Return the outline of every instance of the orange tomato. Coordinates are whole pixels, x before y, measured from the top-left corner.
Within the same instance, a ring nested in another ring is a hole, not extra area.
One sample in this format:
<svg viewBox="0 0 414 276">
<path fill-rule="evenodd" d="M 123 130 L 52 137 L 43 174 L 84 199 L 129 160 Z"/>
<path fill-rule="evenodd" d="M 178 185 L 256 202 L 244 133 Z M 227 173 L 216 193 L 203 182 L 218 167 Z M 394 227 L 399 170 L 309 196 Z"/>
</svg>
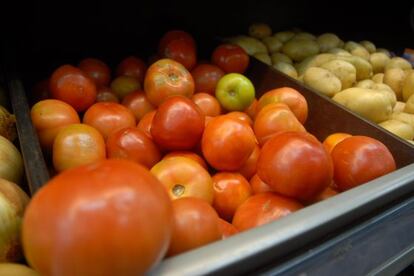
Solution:
<svg viewBox="0 0 414 276">
<path fill-rule="evenodd" d="M 331 153 L 334 148 L 338 143 L 347 138 L 353 136 L 347 133 L 334 133 L 328 136 L 327 136 L 323 142 L 324 147 L 325 147 L 329 154 L 330 153 Z"/>
<path fill-rule="evenodd" d="M 183 65 L 187 70 L 191 70 L 194 66 L 196 63 L 197 57 L 196 50 L 191 44 L 184 40 L 173 40 L 167 44 L 162 55 L 162 57 L 171 59 L 176 61 Z"/>
<path fill-rule="evenodd" d="M 269 185 L 268 185 L 260 179 L 260 177 L 256 174 L 250 179 L 250 183 L 252 190 L 253 194 L 255 194 L 267 192 L 272 192 L 272 190 Z"/>
<path fill-rule="evenodd" d="M 246 70 L 249 64 L 249 58 L 248 54 L 244 50 L 244 49 L 237 45 L 233 44 L 222 44 L 215 49 L 212 54 L 212 63 L 216 65 L 220 68 L 227 73 L 238 73 L 243 74 Z"/>
<path fill-rule="evenodd" d="M 140 83 L 142 83 L 144 78 L 147 67 L 143 60 L 139 58 L 133 56 L 129 56 L 121 61 L 117 67 L 116 71 L 116 75 L 119 76 L 124 76 L 133 77 L 137 79 Z"/>
<path fill-rule="evenodd" d="M 119 103 L 119 100 L 117 96 L 112 90 L 112 89 L 108 87 L 103 86 L 99 88 L 98 89 L 98 90 L 96 98 L 96 102 L 112 102 Z"/>
<path fill-rule="evenodd" d="M 228 222 L 220 218 L 218 220 L 219 229 L 221 233 L 221 238 L 223 239 L 227 239 L 227 238 L 236 234 L 239 232 L 235 226 Z"/>
<path fill-rule="evenodd" d="M 110 86 L 114 94 L 121 100 L 129 94 L 137 90 L 141 89 L 141 85 L 139 81 L 134 77 L 126 76 L 119 76 L 112 81 Z"/>
<path fill-rule="evenodd" d="M 334 190 L 331 186 L 329 186 L 324 190 L 311 202 L 309 203 L 314 203 L 325 200 L 326 199 L 334 196 L 338 194 L 338 191 Z"/>
<path fill-rule="evenodd" d="M 231 117 L 239 120 L 243 122 L 248 124 L 251 128 L 253 126 L 253 122 L 252 120 L 246 113 L 237 111 L 233 111 L 233 112 L 226 113 L 225 116 Z"/>
<path fill-rule="evenodd" d="M 201 165 L 204 169 L 208 170 L 208 167 L 206 163 L 203 158 L 194 152 L 188 151 L 174 151 L 166 154 L 163 158 L 164 159 L 170 158 L 173 157 L 184 157 L 189 158 L 195 161 Z"/>
<path fill-rule="evenodd" d="M 257 170 L 257 164 L 260 153 L 260 148 L 257 144 L 256 146 L 251 154 L 247 160 L 243 165 L 238 171 L 238 173 L 239 173 L 245 177 L 247 179 L 249 179 L 255 175 Z"/>
<path fill-rule="evenodd" d="M 80 69 L 88 75 L 94 81 L 97 86 L 107 86 L 109 83 L 111 78 L 111 74 L 110 69 L 104 62 L 98 59 L 92 58 L 87 58 L 82 60 L 79 64 L 79 69 Z"/>
<path fill-rule="evenodd" d="M 147 113 L 153 110 L 154 110 L 154 106 L 149 102 L 146 96 L 144 91 L 140 90 L 138 90 L 131 93 L 124 97 L 122 104 L 132 111 L 135 116 L 136 120 L 138 121 Z"/>
<path fill-rule="evenodd" d="M 256 112 L 258 100 L 256 99 L 254 99 L 254 100 L 244 112 L 249 115 L 249 117 L 253 120 L 254 120 L 256 116 Z"/>
<path fill-rule="evenodd" d="M 137 128 L 141 130 L 151 139 L 152 139 L 151 131 L 152 123 L 154 117 L 156 112 L 156 110 L 154 110 L 148 113 L 147 113 L 142 117 L 137 126 Z"/>
<path fill-rule="evenodd" d="M 203 114 L 203 115 L 208 116 L 214 117 L 220 115 L 222 110 L 221 111 L 221 106 L 217 99 L 213 96 L 209 94 L 205 93 L 197 93 L 192 96 L 192 98 L 193 102 L 199 107 Z"/>
</svg>

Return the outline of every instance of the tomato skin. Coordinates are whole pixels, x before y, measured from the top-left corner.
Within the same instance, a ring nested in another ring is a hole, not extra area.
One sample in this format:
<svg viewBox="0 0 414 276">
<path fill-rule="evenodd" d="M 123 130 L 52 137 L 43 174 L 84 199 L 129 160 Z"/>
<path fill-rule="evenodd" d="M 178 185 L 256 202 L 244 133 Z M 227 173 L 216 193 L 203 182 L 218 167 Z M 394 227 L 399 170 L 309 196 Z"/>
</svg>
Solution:
<svg viewBox="0 0 414 276">
<path fill-rule="evenodd" d="M 256 115 L 257 105 L 258 101 L 259 100 L 255 99 L 254 100 L 250 105 L 244 112 L 249 115 L 249 117 L 253 120 L 255 119 Z"/>
<path fill-rule="evenodd" d="M 121 158 L 130 160 L 138 163 L 144 166 L 148 169 L 152 168 L 155 164 L 161 160 L 161 154 L 159 150 L 152 140 L 148 138 L 144 132 L 135 127 L 129 127 L 121 129 L 110 134 L 106 142 L 107 154 L 108 158 Z"/>
<path fill-rule="evenodd" d="M 249 64 L 249 57 L 242 47 L 232 44 L 222 44 L 217 47 L 213 52 L 212 57 L 212 63 L 216 65 L 220 68 L 226 73 L 238 73 L 243 74 L 246 70 Z"/>
<path fill-rule="evenodd" d="M 105 140 L 106 140 L 111 133 L 123 128 L 128 127 L 134 127 L 136 124 L 135 118 L 132 112 L 121 104 L 110 102 L 100 102 L 93 105 L 86 111 L 83 117 L 83 123 L 91 126 L 97 129 L 101 133 Z"/>
<path fill-rule="evenodd" d="M 392 155 L 386 146 L 378 140 L 364 136 L 353 136 L 345 139 L 337 144 L 332 151 L 331 155 L 334 163 L 334 180 L 339 190 L 344 191 L 360 185 L 381 176 L 391 172 L 396 169 L 395 161 Z"/>
<path fill-rule="evenodd" d="M 239 120 L 245 123 L 251 127 L 253 127 L 253 122 L 252 120 L 246 113 L 237 111 L 231 111 L 233 112 L 226 113 L 225 116 L 231 117 Z"/>
<path fill-rule="evenodd" d="M 155 142 L 164 149 L 173 150 L 189 150 L 196 146 L 200 140 L 204 129 L 204 117 L 199 109 L 190 99 L 180 96 L 171 97 L 161 104 L 155 114 L 151 128 L 151 134 Z"/>
<path fill-rule="evenodd" d="M 228 222 L 220 218 L 219 217 L 218 222 L 219 227 L 221 234 L 221 239 L 227 239 L 227 238 L 236 234 L 239 233 L 239 232 L 235 226 Z"/>
<path fill-rule="evenodd" d="M 137 128 L 141 130 L 152 140 L 151 130 L 153 118 L 154 118 L 156 111 L 157 110 L 154 110 L 144 115 L 141 119 L 137 125 Z"/>
<path fill-rule="evenodd" d="M 215 210 L 206 202 L 197 198 L 186 197 L 175 200 L 172 202 L 174 219 L 172 235 L 170 246 L 167 255 L 170 256 L 194 249 L 220 239 L 221 237 L 221 233 L 218 224 L 218 220 L 219 218 Z"/>
<path fill-rule="evenodd" d="M 330 186 L 329 186 L 324 190 L 311 202 L 310 202 L 311 204 L 314 203 L 325 200 L 338 194 L 338 191 L 337 191 Z"/>
<path fill-rule="evenodd" d="M 212 177 L 214 188 L 214 199 L 213 206 L 221 218 L 222 218 L 228 221 L 231 221 L 237 209 L 246 199 L 250 197 L 252 193 L 251 188 L 249 183 L 241 174 L 235 173 L 227 173 L 221 172 L 216 174 Z"/>
<path fill-rule="evenodd" d="M 159 55 L 162 56 L 168 44 L 175 40 L 183 40 L 193 48 L 196 49 L 196 43 L 193 37 L 189 33 L 182 30 L 171 30 L 164 34 L 160 40 L 158 50 Z"/>
<path fill-rule="evenodd" d="M 129 94 L 137 90 L 141 89 L 141 85 L 139 81 L 134 77 L 126 76 L 119 76 L 113 80 L 110 85 L 113 92 L 120 100 L 122 100 Z"/>
<path fill-rule="evenodd" d="M 95 84 L 83 71 L 73 66 L 69 65 L 63 65 L 57 69 L 53 72 L 49 82 L 50 94 L 52 98 L 56 99 L 61 100 L 71 105 L 76 111 L 80 112 L 85 110 L 92 105 L 95 101 L 97 92 Z"/>
<path fill-rule="evenodd" d="M 79 64 L 79 69 L 80 69 L 84 72 L 94 81 L 97 86 L 107 86 L 109 83 L 111 78 L 111 74 L 110 69 L 104 62 L 98 59 L 92 58 L 87 58 L 82 60 Z"/>
<path fill-rule="evenodd" d="M 196 55 L 196 51 L 194 47 L 190 44 L 184 40 L 174 40 L 167 44 L 167 45 L 165 49 L 164 48 L 163 56 L 164 58 L 168 58 L 176 61 L 183 65 L 187 70 L 190 70 L 195 66 L 197 58 Z"/>
<path fill-rule="evenodd" d="M 96 98 L 96 102 L 112 102 L 119 103 L 119 99 L 116 94 L 112 91 L 112 89 L 108 87 L 103 86 L 98 89 L 98 90 Z"/>
<path fill-rule="evenodd" d="M 184 157 L 189 158 L 195 161 L 205 169 L 208 170 L 208 167 L 206 163 L 203 158 L 194 152 L 188 151 L 174 151 L 166 154 L 163 158 L 164 159 L 170 158 L 173 157 Z"/>
<path fill-rule="evenodd" d="M 205 93 L 196 93 L 191 98 L 194 103 L 199 107 L 202 112 L 204 116 L 209 116 L 214 117 L 220 115 L 222 111 L 220 104 L 216 98 L 209 94 Z"/>
<path fill-rule="evenodd" d="M 332 183 L 333 173 L 333 168 L 332 159 L 323 146 L 314 136 L 308 133 L 296 132 L 282 132 L 271 139 L 262 147 L 257 166 L 257 172 L 259 177 L 270 186 L 272 190 L 282 195 L 303 201 L 310 201 Z"/>
<path fill-rule="evenodd" d="M 132 77 L 136 78 L 141 84 L 143 82 L 147 67 L 145 63 L 142 59 L 133 56 L 129 56 L 121 61 L 117 67 L 116 71 L 116 75 L 119 76 L 125 76 Z"/>
<path fill-rule="evenodd" d="M 64 172 L 52 179 L 35 194 L 26 210 L 23 222 L 22 236 L 24 249 L 27 260 L 41 275 L 62 276 L 85 275 L 91 276 L 114 275 L 142 275 L 161 260 L 165 254 L 170 240 L 172 227 L 172 208 L 171 203 L 162 185 L 143 167 L 130 161 L 113 159 L 75 168 Z"/>
<path fill-rule="evenodd" d="M 212 64 L 199 64 L 190 72 L 193 77 L 195 85 L 195 92 L 202 92 L 210 94 L 214 96 L 215 94 L 217 84 L 220 78 L 225 75 L 224 71 L 217 66 Z"/>
<path fill-rule="evenodd" d="M 255 175 L 257 171 L 257 164 L 260 153 L 260 147 L 257 145 L 256 145 L 253 151 L 247 160 L 243 165 L 238 171 L 238 173 L 239 173 L 245 177 L 247 179 L 249 179 L 253 177 L 253 175 Z"/>
<path fill-rule="evenodd" d="M 292 199 L 269 192 L 254 195 L 247 199 L 237 210 L 234 216 L 232 223 L 240 232 L 272 222 L 300 209 L 303 207 L 300 203 Z"/>
<path fill-rule="evenodd" d="M 256 173 L 250 180 L 250 184 L 252 189 L 253 194 L 255 194 L 267 192 L 272 192 L 272 190 L 265 182 L 264 183 Z"/>
<path fill-rule="evenodd" d="M 158 106 L 169 97 L 180 95 L 189 98 L 194 94 L 194 82 L 191 75 L 183 65 L 171 59 L 161 59 L 152 64 L 149 68 L 145 77 L 144 84 L 144 89 L 148 99 L 154 106 Z"/>
<path fill-rule="evenodd" d="M 202 139 L 202 151 L 206 160 L 210 165 L 218 170 L 229 171 L 235 171 L 241 168 L 248 159 L 255 148 L 256 144 L 256 139 L 252 129 L 245 123 L 237 119 L 223 115 L 214 118 L 206 125 Z"/>
<path fill-rule="evenodd" d="M 331 154 L 332 151 L 335 146 L 342 141 L 347 138 L 353 136 L 347 133 L 334 133 L 328 136 L 327 136 L 323 142 L 323 144 L 326 150 Z"/>
<path fill-rule="evenodd" d="M 147 113 L 154 110 L 155 109 L 153 105 L 149 102 L 146 96 L 144 91 L 140 90 L 131 93 L 124 97 L 124 98 L 121 104 L 125 106 L 133 112 L 137 121 L 141 120 L 142 117 Z"/>
<path fill-rule="evenodd" d="M 169 157 L 171 158 L 164 159 L 152 167 L 151 171 L 160 181 L 165 187 L 171 199 L 174 200 L 184 197 L 195 197 L 204 200 L 210 204 L 213 202 L 214 193 L 212 180 L 208 172 L 194 160 L 184 157 Z"/>
</svg>

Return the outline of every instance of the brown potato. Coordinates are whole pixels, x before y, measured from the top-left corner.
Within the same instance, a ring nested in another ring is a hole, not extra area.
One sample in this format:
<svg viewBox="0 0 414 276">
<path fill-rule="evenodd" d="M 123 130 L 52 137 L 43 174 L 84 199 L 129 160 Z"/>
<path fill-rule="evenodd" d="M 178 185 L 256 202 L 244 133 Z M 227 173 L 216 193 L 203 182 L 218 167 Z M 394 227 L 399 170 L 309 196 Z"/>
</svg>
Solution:
<svg viewBox="0 0 414 276">
<path fill-rule="evenodd" d="M 402 90 L 403 84 L 406 77 L 405 73 L 402 69 L 397 67 L 398 68 L 393 68 L 386 70 L 384 74 L 383 83 L 384 83 L 391 87 L 397 97 L 397 99 L 402 99 L 405 101 L 408 99 L 409 95 L 403 95 Z"/>
<path fill-rule="evenodd" d="M 326 69 L 334 74 L 341 82 L 341 89 L 345 89 L 351 87 L 356 81 L 356 70 L 354 66 L 350 63 L 342 60 L 332 60 L 328 62 L 321 65 L 320 67 Z"/>
<path fill-rule="evenodd" d="M 303 79 L 305 84 L 309 86 L 319 92 L 330 97 L 332 97 L 337 93 L 341 91 L 341 82 L 334 74 L 327 70 L 323 68 L 316 67 L 312 67 L 307 69 L 304 75 Z"/>
</svg>

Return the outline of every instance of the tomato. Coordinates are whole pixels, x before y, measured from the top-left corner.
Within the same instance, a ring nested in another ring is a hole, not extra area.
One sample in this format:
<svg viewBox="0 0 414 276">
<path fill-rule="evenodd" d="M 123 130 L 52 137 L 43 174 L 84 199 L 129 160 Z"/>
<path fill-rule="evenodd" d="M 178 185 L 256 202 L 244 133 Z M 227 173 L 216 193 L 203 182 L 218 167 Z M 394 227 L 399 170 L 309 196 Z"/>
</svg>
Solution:
<svg viewBox="0 0 414 276">
<path fill-rule="evenodd" d="M 112 102 L 119 103 L 119 100 L 117 96 L 112 90 L 111 88 L 102 86 L 98 90 L 96 98 L 96 102 Z"/>
<path fill-rule="evenodd" d="M 244 50 L 244 49 L 237 45 L 231 44 L 222 44 L 217 47 L 213 52 L 212 57 L 212 63 L 216 65 L 220 68 L 226 73 L 238 73 L 243 74 L 246 70 L 249 64 L 249 58 L 248 54 Z"/>
<path fill-rule="evenodd" d="M 107 140 L 106 144 L 107 154 L 108 158 L 121 158 L 130 160 L 138 163 L 144 166 L 149 169 L 161 160 L 161 154 L 159 150 L 152 140 L 148 138 L 144 132 L 134 127 L 127 127 L 129 128 L 124 128 L 110 134 Z"/>
<path fill-rule="evenodd" d="M 245 177 L 247 179 L 249 179 L 255 175 L 257 170 L 257 163 L 260 153 L 260 147 L 257 145 L 256 145 L 253 151 L 247 160 L 243 165 L 238 171 L 238 173 L 239 173 Z"/>
<path fill-rule="evenodd" d="M 83 123 L 94 127 L 101 133 L 105 140 L 111 133 L 123 128 L 128 127 L 134 127 L 136 124 L 135 118 L 132 112 L 121 104 L 109 102 L 100 102 L 93 105 L 86 111 L 83 117 Z"/>
<path fill-rule="evenodd" d="M 334 180 L 339 190 L 344 191 L 360 185 L 383 175 L 390 173 L 396 169 L 395 161 L 392 155 L 386 146 L 378 140 L 364 136 L 353 136 L 345 139 L 337 144 L 334 148 L 331 153 L 334 165 Z"/>
<path fill-rule="evenodd" d="M 306 99 L 296 90 L 292 88 L 288 87 L 282 87 L 275 89 L 271 90 L 262 95 L 257 103 L 256 114 L 266 105 L 272 103 L 283 103 L 287 105 L 295 115 L 298 120 L 303 124 L 305 123 L 308 115 L 308 108 Z"/>
<path fill-rule="evenodd" d="M 102 61 L 98 59 L 91 58 L 87 58 L 82 60 L 79 64 L 79 69 L 80 69 L 84 72 L 94 81 L 97 86 L 107 86 L 109 83 L 111 79 L 111 75 L 110 68 Z"/>
<path fill-rule="evenodd" d="M 222 218 L 228 221 L 232 220 L 233 216 L 237 209 L 246 199 L 250 197 L 252 193 L 251 188 L 249 183 L 241 174 L 235 173 L 229 173 L 221 172 L 216 174 L 212 177 L 214 188 L 214 197 L 213 206 L 221 218 Z"/>
<path fill-rule="evenodd" d="M 274 103 L 267 105 L 257 113 L 254 123 L 254 131 L 259 142 L 262 146 L 269 140 L 280 132 L 289 131 L 306 132 L 306 130 L 303 126 L 297 119 L 293 113 L 286 104 L 282 103 Z"/>
<path fill-rule="evenodd" d="M 308 133 L 296 132 L 282 132 L 269 140 L 263 147 L 260 154 L 257 166 L 257 172 L 260 178 L 271 187 L 272 190 L 282 195 L 305 201 L 308 201 L 314 198 L 328 186 L 330 185 L 333 175 L 333 166 L 331 158 L 321 143 L 312 135 Z"/>
<path fill-rule="evenodd" d="M 146 96 L 144 91 L 140 90 L 137 90 L 125 96 L 121 104 L 125 106 L 133 112 L 137 121 L 141 120 L 142 117 L 147 113 L 153 110 L 154 110 L 154 106 L 149 102 Z"/>
<path fill-rule="evenodd" d="M 80 119 L 78 114 L 74 108 L 68 104 L 59 100 L 49 99 L 40 101 L 34 105 L 31 109 L 31 119 L 38 135 L 41 146 L 45 149 L 51 149 L 53 145 L 54 140 L 57 134 L 63 127 L 71 124 L 75 124 L 80 123 Z"/>
<path fill-rule="evenodd" d="M 220 104 L 217 99 L 213 96 L 209 94 L 205 93 L 197 93 L 192 96 L 192 98 L 193 102 L 197 105 L 205 116 L 210 116 L 214 117 L 220 115 L 222 110 Z"/>
<path fill-rule="evenodd" d="M 93 127 L 83 124 L 71 124 L 61 129 L 56 136 L 53 145 L 53 164 L 56 171 L 59 172 L 78 166 L 93 163 L 105 159 L 106 155 L 105 148 L 105 143 L 101 134 Z"/>
<path fill-rule="evenodd" d="M 151 139 L 152 139 L 151 131 L 150 131 L 152 126 L 152 122 L 156 112 L 156 110 L 154 110 L 144 115 L 139 122 L 137 126 L 137 128 L 141 130 Z"/>
<path fill-rule="evenodd" d="M 151 171 L 164 185 L 169 194 L 171 199 L 177 199 L 183 197 L 194 197 L 202 199 L 211 204 L 213 200 L 214 193 L 212 180 L 208 172 L 194 160 L 184 157 L 172 157 L 162 160 L 153 167 L 152 167 Z"/>
<path fill-rule="evenodd" d="M 145 74 L 147 67 L 145 63 L 142 59 L 133 56 L 129 56 L 121 61 L 117 67 L 116 71 L 116 75 L 119 76 L 125 76 L 132 77 L 136 78 L 141 84 L 143 82 Z"/>
<path fill-rule="evenodd" d="M 258 175 L 256 174 L 250 179 L 250 183 L 252 190 L 253 194 L 257 194 L 267 192 L 272 192 L 272 190 L 269 186 L 269 185 L 262 181 Z"/>
<path fill-rule="evenodd" d="M 128 76 L 120 76 L 116 78 L 111 82 L 111 88 L 112 90 L 117 96 L 122 101 L 124 97 L 133 92 L 141 89 L 141 85 L 139 81 L 136 78 Z"/>
<path fill-rule="evenodd" d="M 173 157 L 184 157 L 189 158 L 195 161 L 205 169 L 208 170 L 208 167 L 206 163 L 202 157 L 195 153 L 190 151 L 174 151 L 167 154 L 162 158 L 165 159 Z"/>
<path fill-rule="evenodd" d="M 171 30 L 164 34 L 162 38 L 160 40 L 158 50 L 159 55 L 161 55 L 164 53 L 165 49 L 169 43 L 175 40 L 182 40 L 184 41 L 195 49 L 196 49 L 196 43 L 193 37 L 188 33 L 184 31 L 180 30 Z"/>
<path fill-rule="evenodd" d="M 184 40 L 174 40 L 169 43 L 166 46 L 163 53 L 162 57 L 171 59 L 176 61 L 183 65 L 187 70 L 190 70 L 195 66 L 197 57 L 196 56 L 196 51 L 194 47 L 190 44 Z"/>
<path fill-rule="evenodd" d="M 195 198 L 180 198 L 172 202 L 173 208 L 173 215 L 174 219 L 172 235 L 170 246 L 167 255 L 170 256 L 194 249 L 220 239 L 221 237 L 221 233 L 218 224 L 218 216 L 214 209 L 209 204 L 202 200 Z"/>
<path fill-rule="evenodd" d="M 255 119 L 256 115 L 257 103 L 258 103 L 257 99 L 254 99 L 254 100 L 250 105 L 244 112 L 253 120 Z"/>
<path fill-rule="evenodd" d="M 341 133 L 337 132 L 339 133 L 334 133 L 325 138 L 325 139 L 323 142 L 324 147 L 325 147 L 329 154 L 330 153 L 331 153 L 333 149 L 338 143 L 347 138 L 352 136 L 352 135 L 345 133 Z"/>
<path fill-rule="evenodd" d="M 159 181 L 142 166 L 126 160 L 106 160 L 66 171 L 53 178 L 34 195 L 26 210 L 22 227 L 22 236 L 24 251 L 29 264 L 42 275 L 72 276 L 77 275 L 99 276 L 104 275 L 142 275 L 161 260 L 165 254 L 170 241 L 172 228 L 172 207 L 168 196 Z"/>
<path fill-rule="evenodd" d="M 228 222 L 220 218 L 219 217 L 218 222 L 219 229 L 221 233 L 221 239 L 227 239 L 227 238 L 236 234 L 239 232 L 235 226 Z"/>
<path fill-rule="evenodd" d="M 329 186 L 324 190 L 311 202 L 309 203 L 314 203 L 325 200 L 326 199 L 334 196 L 338 194 L 338 192 L 330 186 Z"/>
<path fill-rule="evenodd" d="M 204 129 L 204 117 L 199 109 L 191 100 L 181 96 L 175 96 L 169 98 L 160 105 L 154 117 L 150 131 L 154 141 L 164 149 L 173 150 L 189 150 L 196 146 L 200 140 Z"/>
<path fill-rule="evenodd" d="M 237 111 L 233 111 L 233 112 L 226 113 L 225 116 L 234 118 L 240 120 L 242 122 L 246 123 L 251 127 L 253 126 L 253 122 L 252 120 L 246 113 Z"/>
<path fill-rule="evenodd" d="M 194 80 L 195 86 L 195 92 L 202 92 L 210 94 L 215 96 L 216 87 L 218 82 L 220 78 L 224 76 L 225 72 L 217 66 L 212 64 L 199 64 L 190 72 Z"/>
<path fill-rule="evenodd" d="M 299 203 L 292 199 L 269 192 L 254 195 L 247 199 L 237 210 L 234 216 L 232 223 L 239 231 L 243 231 L 269 223 L 288 215 L 304 207 Z"/>
<path fill-rule="evenodd" d="M 194 92 L 194 82 L 191 75 L 183 65 L 171 59 L 161 59 L 151 65 L 148 70 L 144 82 L 144 89 L 148 99 L 154 106 L 158 106 L 169 97 L 179 95 L 190 98 Z"/>
<path fill-rule="evenodd" d="M 50 79 L 50 93 L 53 98 L 63 101 L 71 105 L 78 112 L 86 110 L 90 106 L 95 102 L 97 92 L 95 84 L 84 72 L 77 68 L 70 65 L 63 65 L 54 71 Z"/>
<path fill-rule="evenodd" d="M 206 126 L 202 138 L 202 151 L 206 160 L 210 165 L 218 170 L 231 171 L 235 171 L 241 168 L 248 159 L 255 148 L 256 144 L 256 138 L 251 128 L 245 123 L 237 119 L 223 115 L 213 118 Z"/>
</svg>

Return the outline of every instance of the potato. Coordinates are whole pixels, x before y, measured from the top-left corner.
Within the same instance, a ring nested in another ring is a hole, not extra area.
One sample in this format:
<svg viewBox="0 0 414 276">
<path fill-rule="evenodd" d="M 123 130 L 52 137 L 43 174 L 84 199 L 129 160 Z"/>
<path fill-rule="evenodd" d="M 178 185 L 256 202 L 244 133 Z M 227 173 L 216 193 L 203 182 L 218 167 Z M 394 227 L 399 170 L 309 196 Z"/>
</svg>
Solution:
<svg viewBox="0 0 414 276">
<path fill-rule="evenodd" d="M 370 55 L 370 56 L 369 62 L 371 63 L 373 70 L 373 74 L 385 72 L 384 71 L 385 67 L 388 63 L 390 60 L 390 59 L 386 54 L 382 53 L 374 53 Z"/>
<path fill-rule="evenodd" d="M 291 31 L 281 31 L 283 32 L 278 32 L 273 35 L 275 37 L 283 43 L 287 42 L 288 41 L 295 36 L 295 33 Z"/>
<path fill-rule="evenodd" d="M 271 59 L 269 55 L 266 53 L 257 53 L 253 55 L 253 56 L 264 63 L 269 64 L 267 65 L 272 65 Z"/>
<path fill-rule="evenodd" d="M 336 59 L 336 56 L 332 54 L 324 53 L 323 54 L 315 55 L 307 58 L 297 65 L 296 68 L 298 72 L 299 75 L 302 75 L 308 68 L 313 67 L 318 67 L 323 64 L 329 61 Z"/>
<path fill-rule="evenodd" d="M 383 83 L 383 81 L 384 73 L 378 73 L 376 74 L 371 78 L 374 82 L 379 83 Z"/>
<path fill-rule="evenodd" d="M 369 79 L 365 80 L 364 80 L 357 83 L 355 87 L 357 87 L 371 90 L 376 91 L 380 91 L 386 94 L 390 101 L 392 107 L 394 107 L 397 101 L 396 95 L 390 87 L 384 84 L 378 84 L 373 81 Z"/>
<path fill-rule="evenodd" d="M 414 127 L 414 114 L 411 114 L 403 112 L 393 112 L 390 117 L 390 119 L 398 120 L 399 121 L 404 122 Z"/>
<path fill-rule="evenodd" d="M 352 41 L 348 41 L 344 46 L 344 49 L 350 52 L 352 55 L 360 57 L 366 60 L 369 60 L 370 55 L 369 53 L 363 46 L 356 42 Z"/>
<path fill-rule="evenodd" d="M 376 51 L 378 53 L 382 53 L 386 54 L 389 58 L 391 58 L 391 54 L 390 53 L 387 49 L 383 48 L 377 48 Z"/>
<path fill-rule="evenodd" d="M 358 81 L 360 82 L 356 83 L 355 87 L 363 88 L 368 89 L 373 89 L 374 91 L 375 83 L 375 82 L 369 79 L 365 79 L 367 80 Z"/>
<path fill-rule="evenodd" d="M 404 122 L 397 120 L 390 119 L 379 124 L 382 127 L 401 138 L 411 140 L 414 138 L 414 128 L 410 125 Z"/>
<path fill-rule="evenodd" d="M 341 89 L 345 89 L 350 87 L 355 83 L 356 79 L 356 70 L 354 66 L 350 63 L 342 60 L 332 60 L 328 62 L 321 65 L 320 67 L 326 69 L 334 74 L 341 82 Z"/>
<path fill-rule="evenodd" d="M 405 104 L 404 110 L 403 111 L 407 113 L 414 114 L 414 97 L 412 94 L 408 99 Z"/>
<path fill-rule="evenodd" d="M 356 79 L 357 81 L 371 78 L 373 72 L 372 71 L 372 67 L 370 63 L 364 59 L 360 57 L 356 56 L 347 56 L 337 55 L 336 58 L 342 60 L 346 61 L 352 64 L 356 69 Z"/>
<path fill-rule="evenodd" d="M 327 96 L 332 97 L 337 93 L 341 91 L 341 82 L 334 74 L 327 70 L 323 68 L 315 67 L 311 67 L 306 70 L 304 77 L 304 83 L 314 89 Z"/>
<path fill-rule="evenodd" d="M 248 32 L 250 36 L 255 38 L 262 39 L 266 37 L 271 36 L 272 32 L 272 30 L 269 25 L 268 25 L 264 23 L 254 23 L 249 26 Z"/>
<path fill-rule="evenodd" d="M 252 55 L 256 54 L 257 53 L 267 53 L 267 48 L 264 43 L 259 40 L 252 37 L 244 36 L 236 36 L 228 39 L 229 42 L 236 44 L 243 48 L 246 52 L 247 54 Z"/>
<path fill-rule="evenodd" d="M 389 119 L 392 112 L 392 108 L 391 103 L 387 94 L 381 91 L 377 91 L 368 89 L 353 87 L 344 90 L 336 94 L 333 98 L 333 100 L 343 105 L 358 114 L 367 119 L 377 123 L 382 122 Z"/>
<path fill-rule="evenodd" d="M 291 58 L 292 60 L 297 61 L 301 61 L 308 57 L 319 53 L 319 45 L 314 40 L 301 38 L 294 38 L 287 42 L 283 45 L 282 52 Z"/>
<path fill-rule="evenodd" d="M 291 64 L 293 63 L 291 59 L 286 55 L 282 53 L 276 52 L 271 54 L 271 58 L 272 64 L 274 64 L 278 62 L 283 62 Z"/>
<path fill-rule="evenodd" d="M 338 55 L 352 56 L 352 54 L 351 54 L 347 51 L 341 48 L 333 48 L 328 51 L 326 52 Z"/>
<path fill-rule="evenodd" d="M 397 99 L 402 99 L 405 101 L 408 99 L 409 95 L 403 95 L 402 90 L 403 84 L 406 77 L 406 75 L 402 69 L 400 68 L 392 68 L 387 70 L 386 70 L 384 74 L 383 83 L 384 83 L 391 87 L 397 97 Z"/>
<path fill-rule="evenodd" d="M 306 32 L 300 32 L 296 34 L 295 35 L 292 39 L 305 39 L 316 40 L 316 38 L 313 34 Z"/>
<path fill-rule="evenodd" d="M 322 52 L 326 52 L 334 48 L 339 47 L 340 41 L 340 40 L 335 34 L 331 33 L 325 33 L 319 36 L 318 36 L 316 40 L 319 45 L 321 53 Z"/>
<path fill-rule="evenodd" d="M 362 40 L 364 41 L 360 41 L 359 44 L 361 45 L 371 54 L 376 52 L 376 46 L 371 42 L 367 40 Z"/>
<path fill-rule="evenodd" d="M 393 68 L 400 68 L 403 70 L 408 70 L 412 69 L 412 67 L 410 63 L 405 59 L 400 57 L 394 57 L 386 64 L 385 69 L 386 70 Z"/>
<path fill-rule="evenodd" d="M 297 78 L 298 76 L 296 69 L 292 66 L 294 65 L 284 62 L 277 62 L 272 65 L 272 67 L 280 71 L 293 78 Z"/>
<path fill-rule="evenodd" d="M 262 41 L 266 46 L 268 50 L 269 53 L 272 53 L 277 52 L 282 48 L 283 44 L 279 39 L 273 36 L 268 36 L 270 37 L 265 37 Z"/>
<path fill-rule="evenodd" d="M 409 99 L 414 93 L 414 71 L 411 71 L 407 74 L 406 75 L 405 80 L 404 80 L 402 88 L 402 94 L 404 99 Z"/>
<path fill-rule="evenodd" d="M 393 108 L 393 113 L 396 113 L 403 112 L 403 111 L 405 107 L 405 102 L 399 101 L 398 100 Z M 413 125 L 414 127 L 414 124 Z"/>
</svg>

